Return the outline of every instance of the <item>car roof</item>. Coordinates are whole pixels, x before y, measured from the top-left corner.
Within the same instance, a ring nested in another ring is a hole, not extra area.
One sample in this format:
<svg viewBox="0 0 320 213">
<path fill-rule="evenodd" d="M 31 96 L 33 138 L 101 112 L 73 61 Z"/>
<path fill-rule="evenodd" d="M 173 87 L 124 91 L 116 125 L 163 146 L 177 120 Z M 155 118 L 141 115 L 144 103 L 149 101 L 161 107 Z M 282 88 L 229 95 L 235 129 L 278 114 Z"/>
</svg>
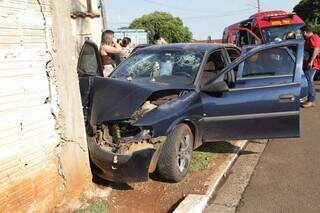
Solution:
<svg viewBox="0 0 320 213">
<path fill-rule="evenodd" d="M 231 45 L 222 44 L 198 43 L 176 43 L 172 44 L 156 45 L 154 45 L 148 46 L 138 51 L 151 50 L 195 50 L 205 52 L 209 50 L 219 49 L 220 48 L 228 46 L 233 46 Z"/>
</svg>

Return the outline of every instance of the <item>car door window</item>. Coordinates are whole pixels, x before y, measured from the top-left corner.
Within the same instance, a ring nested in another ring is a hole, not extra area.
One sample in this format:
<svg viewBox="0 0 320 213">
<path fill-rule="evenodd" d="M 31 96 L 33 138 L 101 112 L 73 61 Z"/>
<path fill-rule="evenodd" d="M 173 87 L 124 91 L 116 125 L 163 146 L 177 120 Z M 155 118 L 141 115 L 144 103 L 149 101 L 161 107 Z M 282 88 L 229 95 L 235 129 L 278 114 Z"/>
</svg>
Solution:
<svg viewBox="0 0 320 213">
<path fill-rule="evenodd" d="M 87 43 L 85 43 L 81 51 L 78 63 L 78 72 L 82 74 L 93 75 L 97 75 L 99 74 L 98 63 L 96 53 L 94 46 Z"/>
<path fill-rule="evenodd" d="M 225 63 L 221 50 L 217 51 L 216 51 L 210 54 L 204 66 L 203 71 L 201 76 L 200 85 L 203 86 L 207 81 L 215 76 L 216 76 L 217 73 L 224 68 L 226 63 Z"/>
<path fill-rule="evenodd" d="M 242 46 L 249 45 L 249 40 L 247 31 L 243 30 L 240 31 L 239 40 L 239 44 L 237 45 Z"/>
<path fill-rule="evenodd" d="M 229 47 L 225 49 L 227 50 L 230 60 L 231 60 L 231 62 L 238 58 L 238 56 L 239 58 L 241 54 L 239 50 L 233 47 Z"/>
<path fill-rule="evenodd" d="M 297 50 L 297 46 L 293 45 L 292 46 L 280 47 L 272 48 L 264 50 L 259 51 L 245 59 L 244 61 L 237 66 L 232 69 L 234 70 L 238 70 L 236 74 L 236 79 L 235 88 L 244 88 L 259 87 L 275 85 L 293 83 L 295 74 L 296 62 Z M 249 54 L 251 50 L 243 51 L 244 55 Z"/>
<path fill-rule="evenodd" d="M 294 59 L 287 48 L 271 48 L 273 49 L 268 49 L 257 53 L 248 58 L 244 63 L 243 69 L 242 78 L 251 78 L 267 76 L 278 76 L 289 75 L 293 77 L 295 65 Z"/>
<path fill-rule="evenodd" d="M 232 40 L 233 41 L 229 42 L 235 45 L 237 45 L 238 37 L 239 37 L 239 33 L 240 32 L 236 31 L 232 33 Z"/>
</svg>

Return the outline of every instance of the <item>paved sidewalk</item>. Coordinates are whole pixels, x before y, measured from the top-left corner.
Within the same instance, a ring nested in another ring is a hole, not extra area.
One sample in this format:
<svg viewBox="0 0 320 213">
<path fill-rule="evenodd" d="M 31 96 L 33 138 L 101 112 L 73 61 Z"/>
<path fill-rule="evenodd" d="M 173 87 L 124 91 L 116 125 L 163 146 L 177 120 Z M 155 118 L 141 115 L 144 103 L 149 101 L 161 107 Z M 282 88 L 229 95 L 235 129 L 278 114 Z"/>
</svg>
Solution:
<svg viewBox="0 0 320 213">
<path fill-rule="evenodd" d="M 241 203 L 238 207 L 237 212 L 240 213 L 280 212 L 301 213 L 316 213 L 320 212 L 320 95 L 318 94 L 317 108 L 301 109 L 301 138 L 297 139 L 288 139 L 274 140 L 269 142 L 256 168 L 248 186 L 245 191 L 242 197 Z M 320 92 L 319 85 L 317 91 Z"/>
<path fill-rule="evenodd" d="M 241 199 L 242 194 L 248 184 L 253 171 L 266 145 L 267 140 L 262 141 L 253 141 L 249 142 L 245 149 L 239 153 L 241 154 L 232 168 L 228 177 L 223 185 L 219 190 L 216 195 L 208 203 L 204 213 L 231 213 L 235 212 L 238 205 Z"/>
</svg>

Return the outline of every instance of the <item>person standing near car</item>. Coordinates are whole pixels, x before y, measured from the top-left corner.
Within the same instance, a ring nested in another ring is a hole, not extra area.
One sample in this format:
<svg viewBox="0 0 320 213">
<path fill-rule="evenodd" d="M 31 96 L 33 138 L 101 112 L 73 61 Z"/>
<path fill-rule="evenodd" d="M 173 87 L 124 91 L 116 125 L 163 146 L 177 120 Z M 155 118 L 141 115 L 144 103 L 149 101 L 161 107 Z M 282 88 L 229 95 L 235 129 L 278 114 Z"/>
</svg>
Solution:
<svg viewBox="0 0 320 213">
<path fill-rule="evenodd" d="M 117 43 L 117 39 L 114 36 L 114 32 L 110 30 L 107 30 L 103 32 L 101 37 L 100 52 L 103 68 L 103 73 L 104 77 L 108 77 L 116 66 L 117 64 L 115 60 L 114 60 L 112 56 L 115 54 L 120 54 L 120 53 L 122 49 L 120 45 L 120 44 Z"/>
<path fill-rule="evenodd" d="M 302 105 L 302 107 L 306 108 L 315 106 L 316 92 L 315 87 L 313 81 L 314 75 L 315 77 L 316 70 L 320 70 L 320 59 L 319 55 L 320 47 L 320 37 L 316 34 L 315 34 L 310 26 L 304 26 L 302 29 L 303 34 L 306 40 L 305 44 L 305 48 L 304 61 L 303 67 L 306 78 L 308 82 L 308 98 L 307 102 Z"/>
<path fill-rule="evenodd" d="M 160 33 L 156 33 L 154 36 L 154 43 L 157 45 L 167 44 L 167 42 L 166 41 Z"/>
<path fill-rule="evenodd" d="M 121 42 L 120 44 L 122 47 L 122 49 L 120 55 L 121 61 L 122 61 L 128 58 L 130 55 L 133 49 L 132 48 L 131 43 L 131 39 L 128 37 L 124 37 Z"/>
</svg>

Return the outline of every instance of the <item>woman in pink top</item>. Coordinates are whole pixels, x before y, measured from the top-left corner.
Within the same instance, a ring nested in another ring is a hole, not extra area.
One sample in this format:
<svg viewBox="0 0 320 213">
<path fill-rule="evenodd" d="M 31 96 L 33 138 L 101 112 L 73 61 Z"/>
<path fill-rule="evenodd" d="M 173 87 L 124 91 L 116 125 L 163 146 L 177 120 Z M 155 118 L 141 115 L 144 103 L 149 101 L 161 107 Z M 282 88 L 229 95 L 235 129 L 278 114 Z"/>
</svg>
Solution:
<svg viewBox="0 0 320 213">
<path fill-rule="evenodd" d="M 103 32 L 101 37 L 100 52 L 101 57 L 102 61 L 103 69 L 103 73 L 104 77 L 108 77 L 116 66 L 116 62 L 111 58 L 111 54 L 118 54 L 121 52 L 122 48 L 117 42 L 115 37 L 114 36 L 114 32 L 110 30 L 107 30 Z"/>
</svg>

